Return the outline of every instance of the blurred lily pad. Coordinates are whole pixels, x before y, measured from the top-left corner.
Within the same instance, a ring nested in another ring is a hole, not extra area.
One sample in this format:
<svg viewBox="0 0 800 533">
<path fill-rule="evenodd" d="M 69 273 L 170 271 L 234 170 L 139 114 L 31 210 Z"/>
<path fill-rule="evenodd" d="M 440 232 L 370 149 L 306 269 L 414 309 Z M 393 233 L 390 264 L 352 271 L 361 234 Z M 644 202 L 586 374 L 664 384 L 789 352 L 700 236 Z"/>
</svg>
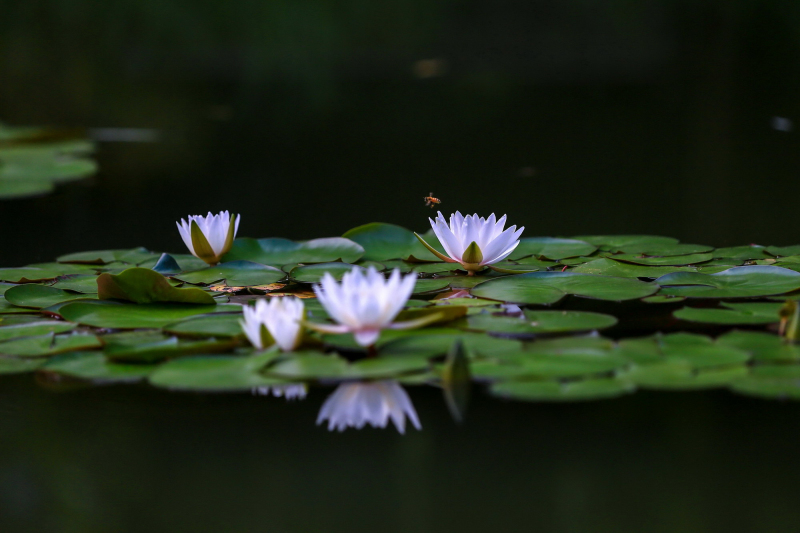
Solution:
<svg viewBox="0 0 800 533">
<path fill-rule="evenodd" d="M 42 285 L 32 284 L 26 284 L 22 285 L 18 285 L 7 291 L 4 296 L 7 301 L 16 306 L 38 309 L 49 307 L 64 302 L 89 298 L 89 295 L 64 290 Z"/>
<path fill-rule="evenodd" d="M 351 363 L 336 354 L 323 354 L 315 352 L 287 354 L 278 359 L 264 370 L 265 375 L 291 380 L 309 380 L 376 379 L 394 377 L 399 375 L 426 369 L 428 365 L 424 358 L 392 358 L 384 359 L 378 358 L 364 359 Z"/>
<path fill-rule="evenodd" d="M 71 351 L 88 350 L 100 347 L 100 342 L 94 334 L 76 333 L 61 335 L 55 335 L 51 333 L 42 335 L 14 339 L 0 342 L 0 355 L 7 355 L 21 357 L 31 357 L 48 356 Z"/>
<path fill-rule="evenodd" d="M 177 304 L 163 303 L 139 304 L 127 304 L 105 301 L 83 302 L 68 303 L 59 309 L 59 313 L 64 319 L 84 325 L 102 328 L 117 328 L 124 329 L 147 328 L 160 328 L 191 316 L 209 313 L 215 310 L 215 306 L 211 305 Z"/>
<path fill-rule="evenodd" d="M 341 280 L 346 273 L 356 269 L 363 270 L 363 267 L 347 263 L 335 262 L 333 263 L 322 263 L 300 266 L 293 268 L 290 272 L 290 276 L 296 281 L 304 283 L 319 283 L 325 273 L 329 273 L 337 280 Z"/>
<path fill-rule="evenodd" d="M 99 275 L 97 279 L 98 293 L 98 299 L 103 300 L 114 299 L 130 301 L 136 303 L 171 302 L 189 304 L 213 305 L 217 304 L 212 296 L 199 288 L 176 288 L 171 286 L 162 274 L 146 268 L 132 267 L 116 275 L 105 273 Z"/>
<path fill-rule="evenodd" d="M 530 401 L 582 401 L 617 397 L 635 391 L 635 386 L 627 382 L 610 378 L 601 378 L 567 382 L 551 381 L 503 381 L 492 384 L 490 391 L 493 395 L 517 400 Z"/>
<path fill-rule="evenodd" d="M 248 238 L 240 238 L 235 240 L 231 249 L 223 258 L 224 262 L 241 261 L 248 261 L 276 266 L 292 263 L 320 263 L 341 261 L 342 262 L 353 263 L 364 255 L 364 249 L 358 244 L 346 238 L 338 237 L 332 237 L 300 242 L 279 238 L 252 239 Z"/>
<path fill-rule="evenodd" d="M 716 324 L 766 324 L 779 322 L 779 311 L 783 305 L 782 303 L 762 302 L 754 302 L 752 303 L 722 303 L 725 309 L 709 308 L 699 308 L 685 307 L 673 313 L 676 318 L 689 321 Z"/>
<path fill-rule="evenodd" d="M 156 387 L 178 390 L 195 391 L 223 392 L 249 391 L 256 387 L 287 384 L 285 380 L 263 376 L 259 370 L 269 361 L 278 355 L 277 351 L 246 356 L 216 355 L 203 355 L 183 357 L 161 364 L 149 377 L 149 382 Z"/>
<path fill-rule="evenodd" d="M 76 326 L 76 324 L 61 321 L 51 320 L 40 320 L 35 322 L 30 322 L 13 325 L 6 325 L 0 322 L 0 341 L 23 337 L 38 336 L 51 333 L 63 333 L 73 330 Z"/>
<path fill-rule="evenodd" d="M 656 278 L 674 272 L 695 272 L 696 268 L 685 266 L 648 266 L 621 262 L 612 257 L 596 259 L 575 267 L 571 272 L 578 273 L 595 274 L 609 276 L 634 278 L 635 277 Z"/>
<path fill-rule="evenodd" d="M 164 326 L 163 331 L 181 336 L 218 337 L 240 337 L 244 335 L 240 322 L 243 319 L 241 315 L 218 314 L 192 318 Z"/>
<path fill-rule="evenodd" d="M 630 263 L 652 266 L 680 266 L 691 265 L 708 261 L 712 259 L 712 254 L 708 253 L 695 253 L 695 254 L 668 256 L 651 256 L 635 254 L 618 254 L 613 256 L 614 260 Z"/>
<path fill-rule="evenodd" d="M 81 379 L 90 380 L 99 383 L 126 383 L 142 381 L 159 366 L 155 364 L 135 364 L 115 363 L 110 361 L 100 352 L 72 352 L 51 358 L 43 365 L 42 370 L 53 372 Z"/>
<path fill-rule="evenodd" d="M 604 300 L 623 300 L 641 298 L 655 293 L 658 289 L 657 285 L 627 278 L 567 272 L 535 272 L 486 281 L 473 288 L 471 292 L 475 296 L 515 303 L 536 304 L 547 304 L 554 303 L 569 294 Z"/>
<path fill-rule="evenodd" d="M 363 260 L 381 261 L 393 259 L 407 259 L 411 256 L 419 260 L 439 262 L 440 260 L 422 245 L 410 230 L 396 225 L 384 223 L 371 223 L 351 229 L 342 236 L 359 244 L 364 249 Z M 442 251 L 437 239 L 425 239 L 429 244 L 438 250 Z"/>
<path fill-rule="evenodd" d="M 530 256 L 541 257 L 553 260 L 589 255 L 593 253 L 597 248 L 596 246 L 587 242 L 581 240 L 545 237 L 538 237 L 534 238 L 526 238 L 520 239 L 520 243 L 514 251 L 509 256 L 510 259 L 516 259 Z"/>
<path fill-rule="evenodd" d="M 662 294 L 702 298 L 735 298 L 776 295 L 800 289 L 800 273 L 787 269 L 775 266 L 743 266 L 730 268 L 724 271 L 714 274 L 691 273 L 685 272 L 668 274 L 657 279 L 656 283 L 662 287 Z"/>
<path fill-rule="evenodd" d="M 268 285 L 279 281 L 287 275 L 282 270 L 267 265 L 245 260 L 236 260 L 200 270 L 178 274 L 174 278 L 193 284 L 210 284 L 224 280 L 226 285 L 232 287 L 242 287 Z"/>
</svg>

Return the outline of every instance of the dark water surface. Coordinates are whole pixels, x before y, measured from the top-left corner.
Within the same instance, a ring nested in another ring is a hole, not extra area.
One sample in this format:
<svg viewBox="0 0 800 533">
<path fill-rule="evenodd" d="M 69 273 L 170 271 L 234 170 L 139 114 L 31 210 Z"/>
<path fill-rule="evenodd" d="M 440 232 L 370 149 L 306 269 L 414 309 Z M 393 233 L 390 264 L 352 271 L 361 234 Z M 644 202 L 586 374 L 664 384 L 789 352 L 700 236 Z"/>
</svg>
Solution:
<svg viewBox="0 0 800 533">
<path fill-rule="evenodd" d="M 87 0 L 0 3 L 0 120 L 15 124 L 44 124 L 88 128 L 98 139 L 121 134 L 95 128 L 139 128 L 156 142 L 99 142 L 97 177 L 63 186 L 48 197 L 0 203 L 3 267 L 48 260 L 78 250 L 145 246 L 154 250 L 183 251 L 174 221 L 188 214 L 226 209 L 242 213 L 241 236 L 307 238 L 336 235 L 368 221 L 386 221 L 424 230 L 430 213 L 421 198 L 433 190 L 446 210 L 508 213 L 510 223 L 526 225 L 525 236 L 655 232 L 710 245 L 798 244 L 799 132 L 774 119 L 800 120 L 800 2 L 792 1 L 462 1 L 229 2 L 124 0 L 108 3 Z M 399 437 L 393 428 L 332 433 L 313 424 L 327 391 L 316 389 L 302 402 L 238 395 L 192 395 L 121 386 L 55 393 L 22 376 L 0 379 L 0 532 L 310 531 L 567 531 L 761 532 L 795 530 L 800 522 L 799 404 L 754 400 L 725 393 L 639 393 L 622 399 L 565 405 L 506 403 L 476 394 L 466 426 L 454 426 L 437 390 L 410 389 L 424 428 Z"/>
</svg>

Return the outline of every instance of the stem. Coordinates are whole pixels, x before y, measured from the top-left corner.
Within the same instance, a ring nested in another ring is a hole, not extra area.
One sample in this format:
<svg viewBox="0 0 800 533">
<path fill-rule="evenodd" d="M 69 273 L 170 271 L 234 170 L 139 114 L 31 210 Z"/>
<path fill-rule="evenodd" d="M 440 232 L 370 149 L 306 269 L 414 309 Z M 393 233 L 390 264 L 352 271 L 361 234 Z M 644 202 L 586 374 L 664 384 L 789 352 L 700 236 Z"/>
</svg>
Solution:
<svg viewBox="0 0 800 533">
<path fill-rule="evenodd" d="M 377 350 L 374 344 L 371 345 L 367 347 L 367 357 L 373 358 L 378 356 Z"/>
</svg>

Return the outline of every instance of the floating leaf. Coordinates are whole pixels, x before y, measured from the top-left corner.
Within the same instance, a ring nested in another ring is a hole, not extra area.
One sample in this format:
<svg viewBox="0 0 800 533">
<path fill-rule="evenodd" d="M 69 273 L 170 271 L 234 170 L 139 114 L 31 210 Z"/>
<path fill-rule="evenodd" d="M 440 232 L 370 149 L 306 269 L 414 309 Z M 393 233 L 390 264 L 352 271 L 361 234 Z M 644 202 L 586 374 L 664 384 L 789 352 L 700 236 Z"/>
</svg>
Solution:
<svg viewBox="0 0 800 533">
<path fill-rule="evenodd" d="M 61 275 L 57 270 L 51 269 L 46 269 L 34 267 L 22 267 L 18 268 L 0 268 L 0 280 L 13 283 L 26 283 L 44 281 L 53 279 Z"/>
<path fill-rule="evenodd" d="M 494 383 L 490 390 L 493 395 L 526 401 L 580 401 L 593 400 L 617 397 L 634 391 L 636 387 L 627 382 L 609 378 L 602 378 L 562 383 L 557 381 L 509 381 Z"/>
<path fill-rule="evenodd" d="M 555 303 L 567 294 L 605 300 L 624 300 L 645 297 L 657 291 L 659 286 L 632 279 L 567 272 L 536 272 L 487 281 L 473 288 L 471 292 L 475 296 L 515 303 L 536 304 L 546 304 Z"/>
<path fill-rule="evenodd" d="M 715 274 L 689 273 L 676 273 L 663 276 L 657 279 L 656 283 L 662 286 L 662 294 L 702 298 L 735 298 L 776 295 L 800 289 L 800 273 L 776 266 L 745 266 L 731 268 Z"/>
<path fill-rule="evenodd" d="M 41 370 L 47 371 L 101 383 L 125 383 L 142 381 L 159 366 L 154 364 L 127 364 L 110 362 L 101 352 L 74 352 L 57 356 L 48 360 Z"/>
<path fill-rule="evenodd" d="M 0 325 L 0 341 L 24 337 L 37 336 L 52 333 L 62 333 L 70 331 L 74 329 L 76 325 L 68 322 L 49 320 L 41 320 L 34 322 L 30 322 L 14 325 L 6 325 L 3 321 Z"/>
<path fill-rule="evenodd" d="M 589 255 L 593 253 L 597 248 L 596 246 L 587 242 L 581 240 L 557 238 L 545 237 L 539 237 L 535 238 L 526 238 L 520 239 L 520 243 L 514 251 L 509 256 L 511 260 L 529 256 L 542 257 L 553 260 L 557 260 L 566 258 Z"/>
<path fill-rule="evenodd" d="M 766 324 L 778 322 L 779 318 L 778 313 L 782 305 L 781 303 L 746 303 L 742 304 L 722 303 L 727 309 L 685 307 L 673 313 L 676 318 L 689 321 L 716 324 Z"/>
<path fill-rule="evenodd" d="M 59 278 L 51 287 L 64 290 L 73 291 L 85 294 L 96 294 L 97 290 L 97 275 L 91 274 L 93 275 L 76 275 Z M 93 298 L 97 296 L 89 296 Z"/>
<path fill-rule="evenodd" d="M 196 271 L 179 274 L 174 277 L 191 284 L 209 284 L 225 280 L 226 285 L 232 287 L 242 287 L 266 285 L 278 282 L 286 276 L 282 270 L 267 265 L 243 260 L 228 262 Z"/>
<path fill-rule="evenodd" d="M 55 335 L 51 334 L 27 337 L 0 342 L 0 355 L 5 355 L 21 357 L 31 357 L 48 356 L 71 351 L 88 350 L 100 347 L 100 342 L 95 336 L 90 334 L 76 333 L 64 335 Z"/>
<path fill-rule="evenodd" d="M 35 370 L 46 362 L 44 359 L 30 358 L 0 357 L 0 375 L 7 374 L 26 373 Z"/>
<path fill-rule="evenodd" d="M 278 352 L 267 352 L 246 356 L 205 355 L 184 357 L 169 361 L 159 366 L 149 377 L 150 384 L 159 387 L 177 390 L 221 392 L 249 391 L 256 387 L 287 384 L 285 380 L 265 376 L 260 373 L 261 368 L 273 358 L 277 356 Z"/>
<path fill-rule="evenodd" d="M 381 223 L 371 223 L 351 229 L 342 236 L 361 245 L 364 251 L 363 260 L 381 261 L 393 259 L 407 259 L 412 256 L 418 260 L 439 262 L 438 258 L 430 252 L 418 241 L 413 232 L 405 228 L 391 224 Z M 443 251 L 438 245 L 435 239 L 427 241 L 442 253 Z"/>
<path fill-rule="evenodd" d="M 800 361 L 800 345 L 785 342 L 782 338 L 770 333 L 753 331 L 741 331 L 735 330 L 718 337 L 717 345 L 731 347 L 748 352 L 754 361 L 779 362 L 793 362 Z"/>
<path fill-rule="evenodd" d="M 626 263 L 618 261 L 613 258 L 599 258 L 578 266 L 570 271 L 574 273 L 580 273 L 604 275 L 609 276 L 634 278 L 635 277 L 656 278 L 674 272 L 694 272 L 697 270 L 693 267 L 681 266 L 648 266 Z"/>
<path fill-rule="evenodd" d="M 320 282 L 325 273 L 329 273 L 337 280 L 341 280 L 345 274 L 355 269 L 364 271 L 363 267 L 347 263 L 336 262 L 334 263 L 321 263 L 310 265 L 301 266 L 294 268 L 290 271 L 290 276 L 296 281 L 304 283 L 316 283 Z"/>
<path fill-rule="evenodd" d="M 102 300 L 115 299 L 129 301 L 140 304 L 160 302 L 171 302 L 189 304 L 215 305 L 216 303 L 212 296 L 199 288 L 176 288 L 171 286 L 163 275 L 146 268 L 135 267 L 127 269 L 121 273 L 116 275 L 105 273 L 99 275 L 97 279 L 98 291 L 98 299 Z"/>
<path fill-rule="evenodd" d="M 619 254 L 613 256 L 613 260 L 642 265 L 653 266 L 683 266 L 706 262 L 712 259 L 712 254 L 708 253 L 698 253 L 694 254 L 673 256 L 650 256 L 635 254 Z"/>
<path fill-rule="evenodd" d="M 207 305 L 158 303 L 146 304 L 127 304 L 105 301 L 96 302 L 80 302 L 68 303 L 59 309 L 59 313 L 64 319 L 84 325 L 102 328 L 119 328 L 124 329 L 147 328 L 160 328 L 191 316 L 209 313 L 215 311 L 215 306 Z"/>
<path fill-rule="evenodd" d="M 5 299 L 14 305 L 22 307 L 28 307 L 34 309 L 39 309 L 49 307 L 64 302 L 83 299 L 90 298 L 88 295 L 36 284 L 25 284 L 23 285 L 18 285 L 6 292 Z"/>
<path fill-rule="evenodd" d="M 645 235 L 594 235 L 592 236 L 583 236 L 573 237 L 576 239 L 581 240 L 610 251 L 626 253 L 635 253 L 644 247 L 651 248 L 674 245 L 678 243 L 677 239 L 669 237 Z"/>
<path fill-rule="evenodd" d="M 244 334 L 240 322 L 242 319 L 241 315 L 216 314 L 218 315 L 201 316 L 164 326 L 163 331 L 183 336 L 218 337 L 242 337 Z"/>
<path fill-rule="evenodd" d="M 234 340 L 219 340 L 215 339 L 199 340 L 183 340 L 156 332 L 141 331 L 105 335 L 101 339 L 106 357 L 112 361 L 118 362 L 151 363 L 165 359 L 194 354 L 209 354 L 227 351 L 239 344 Z"/>
<path fill-rule="evenodd" d="M 250 261 L 267 265 L 280 265 L 292 263 L 320 263 L 341 261 L 342 262 L 353 263 L 364 255 L 364 249 L 358 244 L 346 238 L 338 237 L 332 237 L 300 242 L 279 238 L 252 239 L 248 238 L 241 238 L 235 240 L 231 249 L 223 258 L 224 262 L 241 261 Z"/>
</svg>

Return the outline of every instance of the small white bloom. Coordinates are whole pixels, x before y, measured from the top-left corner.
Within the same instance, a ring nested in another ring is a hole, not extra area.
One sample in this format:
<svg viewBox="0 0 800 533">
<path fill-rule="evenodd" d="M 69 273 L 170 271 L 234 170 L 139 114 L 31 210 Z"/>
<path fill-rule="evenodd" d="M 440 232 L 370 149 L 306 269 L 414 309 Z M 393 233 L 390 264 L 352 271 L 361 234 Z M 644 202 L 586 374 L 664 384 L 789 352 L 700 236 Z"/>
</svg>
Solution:
<svg viewBox="0 0 800 533">
<path fill-rule="evenodd" d="M 177 225 L 184 243 L 193 255 L 212 265 L 219 263 L 221 258 L 230 250 L 237 232 L 240 220 L 240 215 L 230 215 L 228 211 L 223 211 L 216 215 L 209 212 L 207 216 L 197 215 L 188 216 L 188 222 L 182 218 Z M 192 231 L 195 224 L 199 231 Z"/>
<path fill-rule="evenodd" d="M 304 384 L 286 384 L 284 385 L 260 386 L 252 389 L 252 394 L 254 395 L 265 396 L 271 394 L 275 397 L 279 397 L 283 396 L 287 400 L 304 399 L 307 394 L 307 386 Z"/>
<path fill-rule="evenodd" d="M 277 345 L 284 351 L 291 351 L 298 347 L 302 340 L 302 336 L 304 313 L 304 305 L 301 299 L 290 297 L 274 297 L 270 299 L 258 299 L 255 306 L 243 306 L 244 320 L 240 321 L 243 330 L 253 346 L 259 349 L 268 348 L 268 340 L 264 339 L 262 328 L 265 328 Z"/>
<path fill-rule="evenodd" d="M 319 285 L 314 286 L 314 290 L 321 304 L 338 325 L 320 324 L 308 325 L 315 329 L 329 333 L 353 333 L 356 341 L 363 346 L 371 346 L 376 342 L 383 328 L 402 329 L 424 325 L 419 321 L 392 323 L 413 292 L 416 280 L 416 273 L 402 277 L 399 269 L 395 269 L 387 279 L 373 267 L 366 270 L 356 268 L 343 275 L 341 283 L 337 283 L 331 273 L 325 273 Z"/>
<path fill-rule="evenodd" d="M 362 428 L 366 424 L 376 427 L 386 428 L 390 418 L 401 434 L 405 433 L 405 422 L 406 416 L 417 431 L 422 429 L 416 412 L 406 391 L 394 380 L 372 382 L 358 382 L 342 383 L 326 400 L 321 409 L 317 419 L 317 425 L 328 419 L 328 429 L 342 431 L 348 427 Z"/>
<path fill-rule="evenodd" d="M 421 237 L 417 236 L 427 248 L 441 259 L 448 262 L 458 262 L 471 274 L 487 265 L 493 264 L 502 260 L 512 253 L 519 243 L 519 238 L 525 228 L 512 226 L 504 230 L 506 215 L 502 216 L 498 221 L 493 213 L 487 218 L 480 217 L 476 214 L 464 217 L 458 211 L 451 216 L 449 225 L 440 211 L 435 220 L 429 219 L 433 230 L 446 252 L 447 256 L 440 253 L 427 244 Z"/>
</svg>

